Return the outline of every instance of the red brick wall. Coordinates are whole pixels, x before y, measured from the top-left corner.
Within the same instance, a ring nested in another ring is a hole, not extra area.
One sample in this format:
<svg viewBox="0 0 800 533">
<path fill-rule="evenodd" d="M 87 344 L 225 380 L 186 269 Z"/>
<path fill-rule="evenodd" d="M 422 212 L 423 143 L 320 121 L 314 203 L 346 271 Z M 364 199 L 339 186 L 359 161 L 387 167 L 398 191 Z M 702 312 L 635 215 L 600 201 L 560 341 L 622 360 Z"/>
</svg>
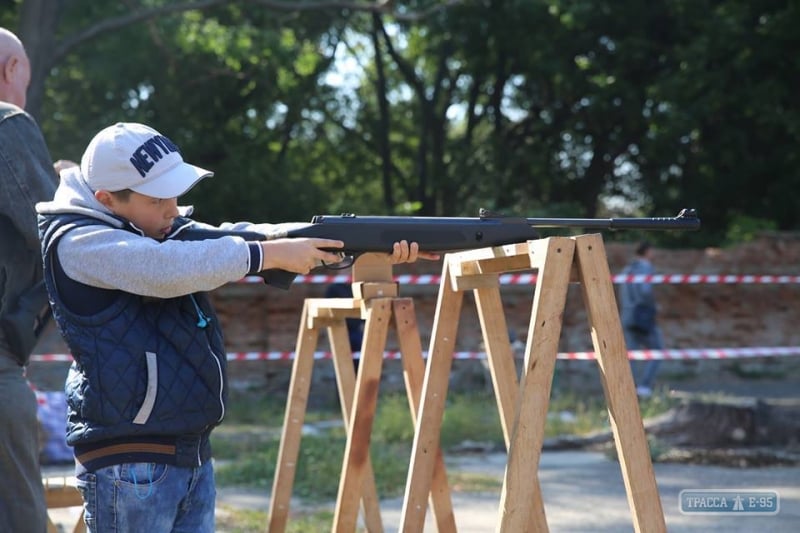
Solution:
<svg viewBox="0 0 800 533">
<path fill-rule="evenodd" d="M 800 284 L 775 285 L 755 284 L 669 284 L 654 286 L 661 310 L 660 320 L 667 348 L 774 346 L 800 346 Z M 237 283 L 218 289 L 212 295 L 225 331 L 229 351 L 290 351 L 294 349 L 303 298 L 324 296 L 324 285 L 296 284 L 287 291 L 250 283 Z M 794 235 L 777 234 L 764 236 L 756 241 L 727 249 L 681 250 L 656 250 L 654 262 L 660 274 L 777 274 L 800 275 L 800 238 Z M 560 351 L 591 350 L 591 341 L 578 286 L 570 286 L 565 312 Z M 525 340 L 534 290 L 532 286 L 504 286 L 501 290 L 508 324 L 520 340 Z M 407 285 L 400 287 L 400 295 L 414 298 L 424 350 L 428 348 L 438 285 Z M 465 298 L 460 323 L 456 349 L 466 351 L 481 349 L 481 332 L 472 297 L 469 293 Z M 231 374 L 234 379 L 280 376 L 275 386 L 284 387 L 289 363 L 232 363 Z M 606 243 L 606 251 L 612 273 L 618 273 L 631 256 L 634 244 Z M 440 273 L 442 265 L 440 260 L 395 267 L 395 274 Z M 62 353 L 67 351 L 53 330 L 36 349 L 40 353 Z M 396 339 L 391 331 L 386 349 L 397 349 Z M 328 349 L 326 335 L 320 335 L 318 350 Z"/>
<path fill-rule="evenodd" d="M 754 284 L 664 284 L 654 286 L 661 310 L 660 319 L 667 347 L 675 348 L 799 345 L 800 329 L 796 326 L 800 316 L 800 284 L 776 285 Z M 288 291 L 246 283 L 220 288 L 213 296 L 225 328 L 230 351 L 292 350 L 295 344 L 302 302 L 305 297 L 323 297 L 323 285 L 296 284 Z M 683 250 L 656 250 L 654 262 L 660 274 L 779 274 L 800 275 L 800 239 L 784 236 L 767 236 L 755 242 L 729 249 Z M 591 341 L 578 286 L 570 286 L 560 349 L 567 351 L 591 349 Z M 501 288 L 508 325 L 523 341 L 526 334 L 533 294 L 533 286 L 508 285 Z M 407 285 L 400 287 L 400 295 L 414 297 L 424 348 L 428 345 L 438 285 Z M 465 297 L 456 349 L 469 351 L 479 349 L 481 342 L 480 328 L 472 297 L 470 293 Z M 606 243 L 606 251 L 612 273 L 618 273 L 632 254 L 633 244 Z M 441 262 L 397 266 L 394 273 L 441 273 Z M 396 341 L 390 333 L 388 349 L 396 349 Z M 320 350 L 327 346 L 325 336 L 320 337 Z"/>
</svg>

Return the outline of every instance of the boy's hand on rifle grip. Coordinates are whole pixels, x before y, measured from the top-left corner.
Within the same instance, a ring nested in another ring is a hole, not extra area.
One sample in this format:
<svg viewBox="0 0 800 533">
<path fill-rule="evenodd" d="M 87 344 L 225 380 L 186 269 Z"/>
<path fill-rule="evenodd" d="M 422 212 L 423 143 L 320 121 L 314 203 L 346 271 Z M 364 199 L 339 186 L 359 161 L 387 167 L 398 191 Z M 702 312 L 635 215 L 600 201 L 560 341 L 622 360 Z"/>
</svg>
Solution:
<svg viewBox="0 0 800 533">
<path fill-rule="evenodd" d="M 341 248 L 345 245 L 342 241 L 318 238 L 287 238 L 261 242 L 264 258 L 262 262 L 262 270 L 275 268 L 300 274 L 306 274 L 323 263 L 332 264 L 341 261 L 341 256 L 334 252 L 325 251 L 324 249 Z"/>
</svg>

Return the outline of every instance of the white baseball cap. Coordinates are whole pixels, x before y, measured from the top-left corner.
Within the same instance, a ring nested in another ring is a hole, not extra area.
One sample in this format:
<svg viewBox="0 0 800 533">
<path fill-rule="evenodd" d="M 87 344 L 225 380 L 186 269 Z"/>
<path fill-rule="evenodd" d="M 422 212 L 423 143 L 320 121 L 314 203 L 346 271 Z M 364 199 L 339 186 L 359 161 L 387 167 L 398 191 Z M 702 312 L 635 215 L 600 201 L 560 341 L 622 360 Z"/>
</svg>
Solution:
<svg viewBox="0 0 800 533">
<path fill-rule="evenodd" d="M 189 164 L 184 161 L 177 146 L 167 138 L 148 126 L 136 123 L 118 123 L 102 130 L 92 139 L 81 159 L 81 172 L 92 191 L 105 190 L 113 192 L 129 189 L 141 194 L 162 199 L 178 197 L 185 193 L 203 178 L 213 176 L 213 172 Z"/>
</svg>

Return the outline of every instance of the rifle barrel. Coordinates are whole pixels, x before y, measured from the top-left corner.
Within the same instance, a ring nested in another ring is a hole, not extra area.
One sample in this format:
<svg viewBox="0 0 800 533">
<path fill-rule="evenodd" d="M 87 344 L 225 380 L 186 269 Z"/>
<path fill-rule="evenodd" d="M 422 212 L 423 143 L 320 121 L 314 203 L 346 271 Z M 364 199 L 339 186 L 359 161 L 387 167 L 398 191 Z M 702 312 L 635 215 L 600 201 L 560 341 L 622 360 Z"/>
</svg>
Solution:
<svg viewBox="0 0 800 533">
<path fill-rule="evenodd" d="M 609 218 L 527 218 L 526 220 L 529 225 L 536 228 L 585 228 L 641 230 L 674 230 L 678 229 L 691 230 L 696 230 L 700 228 L 700 221 L 694 209 L 683 209 L 676 217 Z"/>
</svg>

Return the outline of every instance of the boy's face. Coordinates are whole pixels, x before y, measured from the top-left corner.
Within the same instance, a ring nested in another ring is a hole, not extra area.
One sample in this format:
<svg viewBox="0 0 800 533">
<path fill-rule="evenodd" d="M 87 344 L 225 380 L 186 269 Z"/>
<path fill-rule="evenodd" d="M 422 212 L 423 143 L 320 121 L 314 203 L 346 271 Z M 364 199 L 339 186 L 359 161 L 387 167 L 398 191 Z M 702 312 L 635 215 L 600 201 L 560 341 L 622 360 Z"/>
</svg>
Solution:
<svg viewBox="0 0 800 533">
<path fill-rule="evenodd" d="M 174 220 L 179 214 L 177 203 L 177 198 L 161 199 L 137 193 L 132 191 L 126 200 L 107 191 L 102 190 L 95 192 L 95 197 L 104 205 L 116 215 L 125 218 L 144 232 L 146 236 L 162 241 L 170 232 Z"/>
</svg>

